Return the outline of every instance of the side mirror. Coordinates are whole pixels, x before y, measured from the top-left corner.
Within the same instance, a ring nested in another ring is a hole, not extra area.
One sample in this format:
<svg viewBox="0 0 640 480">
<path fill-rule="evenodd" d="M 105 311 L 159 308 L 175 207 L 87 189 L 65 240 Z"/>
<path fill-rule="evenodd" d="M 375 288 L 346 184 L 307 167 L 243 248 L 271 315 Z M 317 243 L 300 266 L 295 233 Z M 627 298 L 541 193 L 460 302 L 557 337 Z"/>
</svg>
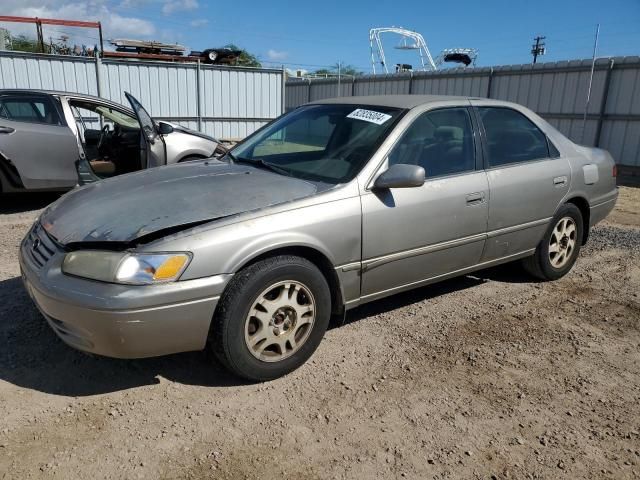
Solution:
<svg viewBox="0 0 640 480">
<path fill-rule="evenodd" d="M 165 122 L 160 121 L 157 126 L 158 130 L 159 133 L 164 135 L 172 133 L 174 130 L 173 126 Z"/>
<path fill-rule="evenodd" d="M 404 188 L 409 188 L 422 186 L 425 181 L 425 172 L 424 168 L 416 165 L 402 164 L 394 164 L 387 170 L 377 177 L 372 188 L 379 189 Z"/>
</svg>

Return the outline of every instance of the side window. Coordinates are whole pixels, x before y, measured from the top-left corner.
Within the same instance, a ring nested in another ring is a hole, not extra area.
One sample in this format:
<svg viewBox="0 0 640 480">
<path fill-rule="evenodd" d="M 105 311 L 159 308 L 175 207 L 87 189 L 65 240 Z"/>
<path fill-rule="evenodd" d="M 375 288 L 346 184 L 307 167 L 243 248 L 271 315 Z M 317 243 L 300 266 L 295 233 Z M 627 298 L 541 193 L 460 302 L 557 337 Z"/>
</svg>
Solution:
<svg viewBox="0 0 640 480">
<path fill-rule="evenodd" d="M 0 98 L 0 116 L 10 120 L 34 123 L 40 123 L 52 125 L 61 125 L 60 117 L 51 99 L 47 97 L 15 96 L 4 96 Z"/>
<path fill-rule="evenodd" d="M 410 164 L 422 166 L 428 178 L 471 171 L 475 169 L 475 156 L 473 134 L 473 130 L 468 109 L 463 107 L 436 109 L 419 116 L 407 129 L 389 156 L 389 165 L 398 164 Z"/>
<path fill-rule="evenodd" d="M 479 107 L 478 109 L 486 134 L 488 149 L 488 162 L 490 167 L 494 167 L 508 164 L 524 162 L 541 159 L 549 157 L 549 148 L 545 134 L 530 120 L 520 112 L 509 108 L 499 107 Z"/>
</svg>

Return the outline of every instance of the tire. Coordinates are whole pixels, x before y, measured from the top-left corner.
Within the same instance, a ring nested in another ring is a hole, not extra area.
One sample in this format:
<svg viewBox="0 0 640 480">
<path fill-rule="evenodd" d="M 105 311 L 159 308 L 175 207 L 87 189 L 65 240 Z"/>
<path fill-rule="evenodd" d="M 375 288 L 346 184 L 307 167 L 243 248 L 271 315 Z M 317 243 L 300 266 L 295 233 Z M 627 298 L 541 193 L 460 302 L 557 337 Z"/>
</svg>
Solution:
<svg viewBox="0 0 640 480">
<path fill-rule="evenodd" d="M 204 52 L 205 56 L 205 60 L 211 63 L 214 63 L 218 57 L 218 52 L 215 51 L 215 50 L 212 50 Z"/>
<path fill-rule="evenodd" d="M 216 357 L 227 369 L 236 375 L 251 381 L 266 381 L 286 375 L 306 362 L 315 351 L 323 337 L 329 323 L 331 312 L 331 299 L 329 287 L 325 278 L 316 266 L 304 258 L 288 255 L 282 255 L 262 260 L 242 270 L 234 276 L 222 297 L 213 319 L 209 340 L 209 346 Z"/>
<path fill-rule="evenodd" d="M 563 205 L 554 216 L 547 231 L 535 251 L 534 255 L 523 260 L 523 264 L 526 271 L 538 279 L 546 281 L 559 279 L 570 271 L 578 257 L 584 233 L 583 228 L 583 217 L 578 207 L 569 203 Z"/>
</svg>

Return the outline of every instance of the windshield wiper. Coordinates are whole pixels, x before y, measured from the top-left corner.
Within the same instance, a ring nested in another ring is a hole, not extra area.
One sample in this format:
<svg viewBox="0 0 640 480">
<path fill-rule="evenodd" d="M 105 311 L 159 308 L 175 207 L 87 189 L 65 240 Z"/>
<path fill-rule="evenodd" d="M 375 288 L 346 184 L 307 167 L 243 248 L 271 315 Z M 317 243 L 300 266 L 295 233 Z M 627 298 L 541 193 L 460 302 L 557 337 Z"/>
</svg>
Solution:
<svg viewBox="0 0 640 480">
<path fill-rule="evenodd" d="M 268 162 L 262 159 L 254 159 L 240 158 L 233 156 L 229 151 L 228 155 L 234 163 L 243 163 L 247 164 L 268 170 L 287 176 L 292 176 L 292 174 L 289 170 Z"/>
</svg>

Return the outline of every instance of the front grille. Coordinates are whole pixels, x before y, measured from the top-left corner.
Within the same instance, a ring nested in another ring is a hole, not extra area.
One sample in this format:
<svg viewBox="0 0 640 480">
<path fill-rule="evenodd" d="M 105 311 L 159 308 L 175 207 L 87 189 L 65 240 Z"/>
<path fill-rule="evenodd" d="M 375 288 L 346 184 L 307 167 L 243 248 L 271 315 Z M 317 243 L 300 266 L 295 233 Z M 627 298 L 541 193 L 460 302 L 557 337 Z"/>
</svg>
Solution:
<svg viewBox="0 0 640 480">
<path fill-rule="evenodd" d="M 29 233 L 25 246 L 29 256 L 33 263 L 40 268 L 44 266 L 54 254 L 58 250 L 56 246 L 48 236 L 39 223 L 36 223 Z"/>
</svg>

